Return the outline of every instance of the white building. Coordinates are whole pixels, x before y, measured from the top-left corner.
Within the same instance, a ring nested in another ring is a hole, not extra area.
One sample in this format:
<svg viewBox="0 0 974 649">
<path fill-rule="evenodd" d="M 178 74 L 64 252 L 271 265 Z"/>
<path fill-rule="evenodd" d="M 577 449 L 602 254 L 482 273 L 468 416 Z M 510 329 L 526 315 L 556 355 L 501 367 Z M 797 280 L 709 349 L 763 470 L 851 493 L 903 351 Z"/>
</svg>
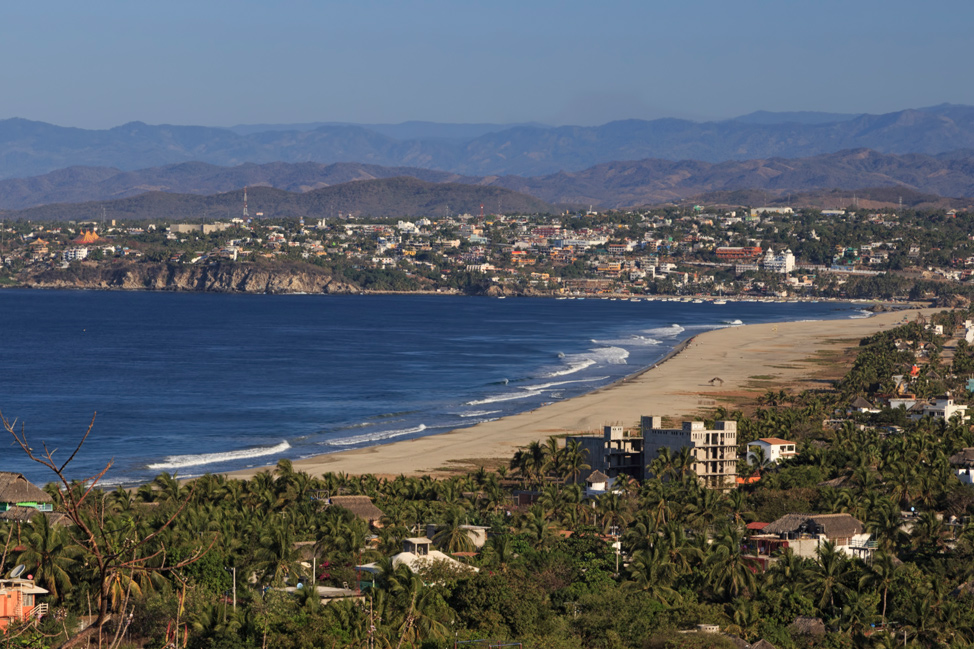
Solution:
<svg viewBox="0 0 974 649">
<path fill-rule="evenodd" d="M 788 273 L 795 269 L 795 257 L 791 250 L 787 249 L 782 255 L 776 255 L 769 249 L 763 260 L 763 265 L 766 270 L 779 273 Z"/>
<path fill-rule="evenodd" d="M 82 260 L 86 259 L 89 254 L 89 248 L 84 247 L 67 248 L 63 253 L 63 258 L 65 261 Z"/>
<path fill-rule="evenodd" d="M 955 472 L 959 480 L 964 484 L 970 485 L 974 484 L 974 448 L 966 448 L 950 457 L 949 461 Z"/>
<path fill-rule="evenodd" d="M 788 548 L 798 557 L 815 558 L 818 549 L 827 542 L 833 543 L 836 549 L 849 555 L 864 558 L 870 554 L 875 547 L 870 535 L 860 521 L 848 514 L 800 514 L 795 513 L 786 515 L 761 529 L 759 533 L 751 536 L 748 544 L 756 549 L 759 556 Z"/>
<path fill-rule="evenodd" d="M 476 568 L 463 563 L 438 550 L 432 548 L 432 540 L 426 537 L 416 537 L 403 539 L 403 552 L 392 556 L 393 569 L 404 564 L 414 573 L 422 572 L 431 568 L 434 564 L 443 563 L 458 571 L 465 570 L 475 572 L 480 571 Z M 381 569 L 378 562 L 356 566 L 356 570 L 376 575 L 380 573 Z"/>
<path fill-rule="evenodd" d="M 918 420 L 925 416 L 930 416 L 936 419 L 950 420 L 955 417 L 959 417 L 961 421 L 966 421 L 970 418 L 966 413 L 968 406 L 955 404 L 953 400 L 950 396 L 942 396 L 934 399 L 932 402 L 915 404 L 912 409 L 911 419 Z"/>
<path fill-rule="evenodd" d="M 746 457 L 748 464 L 754 464 L 757 460 L 757 453 L 754 449 L 760 448 L 763 452 L 763 457 L 766 463 L 773 464 L 785 459 L 791 458 L 797 456 L 796 446 L 794 442 L 778 438 L 761 438 L 747 444 L 748 451 Z"/>
</svg>

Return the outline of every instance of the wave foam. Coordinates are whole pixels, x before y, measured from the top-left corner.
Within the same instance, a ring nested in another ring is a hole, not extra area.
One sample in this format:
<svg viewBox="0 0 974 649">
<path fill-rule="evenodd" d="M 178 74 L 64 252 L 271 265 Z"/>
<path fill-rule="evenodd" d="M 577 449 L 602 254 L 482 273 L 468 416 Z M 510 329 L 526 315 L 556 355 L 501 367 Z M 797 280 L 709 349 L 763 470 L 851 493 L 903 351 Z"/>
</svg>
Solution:
<svg viewBox="0 0 974 649">
<path fill-rule="evenodd" d="M 536 392 L 523 391 L 525 392 L 513 393 L 508 393 L 484 398 L 484 399 L 467 402 L 463 405 L 474 406 L 487 404 L 528 398 L 538 396 L 542 393 Z"/>
<path fill-rule="evenodd" d="M 608 379 L 607 375 L 601 377 L 595 377 L 583 379 L 550 382 L 541 384 L 527 386 L 523 386 L 522 389 L 532 391 L 539 391 L 548 389 L 553 387 L 577 383 L 586 383 Z"/>
<path fill-rule="evenodd" d="M 423 423 L 414 428 L 383 431 L 325 442 L 324 445 L 341 447 L 386 440 L 401 436 L 424 431 L 426 427 Z"/>
<path fill-rule="evenodd" d="M 159 470 L 178 469 L 188 467 L 227 462 L 278 454 L 282 453 L 291 447 L 287 440 L 271 447 L 259 447 L 227 452 L 192 455 L 180 455 L 168 456 L 161 462 L 146 465 L 148 469 Z"/>
<path fill-rule="evenodd" d="M 679 335 L 685 331 L 685 328 L 678 324 L 673 324 L 668 327 L 661 327 L 648 329 L 642 331 L 643 334 L 647 334 L 654 337 L 658 336 L 671 338 Z"/>
<path fill-rule="evenodd" d="M 613 346 L 654 346 L 662 343 L 659 339 L 641 335 L 634 335 L 625 338 L 606 340 L 593 340 L 594 343 L 602 345 Z"/>
<path fill-rule="evenodd" d="M 481 410 L 477 411 L 469 411 L 465 412 L 457 413 L 461 418 L 481 417 L 493 414 L 496 414 L 502 412 L 499 410 Z"/>
<path fill-rule="evenodd" d="M 596 361 L 592 359 L 583 359 L 575 362 L 568 362 L 567 367 L 547 373 L 543 375 L 546 378 L 554 378 L 571 374 L 581 371 L 596 364 Z M 560 354 L 559 358 L 568 358 L 564 354 Z"/>
</svg>

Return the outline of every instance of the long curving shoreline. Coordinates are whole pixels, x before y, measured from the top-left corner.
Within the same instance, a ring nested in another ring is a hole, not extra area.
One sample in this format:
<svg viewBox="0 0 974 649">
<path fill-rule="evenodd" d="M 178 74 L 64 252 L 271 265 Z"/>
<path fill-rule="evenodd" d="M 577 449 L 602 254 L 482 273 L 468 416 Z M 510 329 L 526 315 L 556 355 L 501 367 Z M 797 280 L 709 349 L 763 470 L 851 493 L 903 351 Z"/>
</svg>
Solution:
<svg viewBox="0 0 974 649">
<path fill-rule="evenodd" d="M 518 447 L 549 436 L 599 431 L 606 424 L 635 425 L 642 414 L 678 418 L 699 415 L 721 404 L 732 408 L 737 400 L 751 398 L 771 389 L 816 387 L 845 373 L 830 360 L 858 345 L 860 338 L 915 317 L 920 311 L 910 310 L 879 314 L 870 318 L 757 324 L 708 331 L 691 338 L 656 365 L 599 390 L 530 411 L 446 433 L 360 449 L 321 455 L 294 461 L 294 468 L 315 475 L 331 472 L 358 474 L 395 475 L 442 474 L 479 465 L 495 466 L 507 462 Z M 227 473 L 231 477 L 248 478 L 269 468 L 263 467 Z M 926 314 L 940 309 L 924 309 Z"/>
</svg>

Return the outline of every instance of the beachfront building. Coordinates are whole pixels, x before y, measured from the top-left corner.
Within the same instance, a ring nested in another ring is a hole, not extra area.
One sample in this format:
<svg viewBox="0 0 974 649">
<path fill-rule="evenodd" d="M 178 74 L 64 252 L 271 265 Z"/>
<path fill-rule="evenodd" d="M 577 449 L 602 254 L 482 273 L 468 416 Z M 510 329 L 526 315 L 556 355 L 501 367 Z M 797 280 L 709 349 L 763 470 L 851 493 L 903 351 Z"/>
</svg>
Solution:
<svg viewBox="0 0 974 649">
<path fill-rule="evenodd" d="M 791 272 L 795 267 L 796 260 L 794 255 L 790 249 L 786 250 L 781 255 L 776 255 L 769 249 L 762 262 L 765 269 L 771 272 L 782 273 L 786 274 Z"/>
<path fill-rule="evenodd" d="M 717 421 L 714 429 L 707 429 L 702 421 L 683 422 L 682 428 L 670 429 L 662 428 L 662 417 L 642 416 L 640 429 L 632 430 L 619 425 L 605 425 L 602 435 L 583 435 L 569 437 L 583 448 L 590 473 L 580 476 L 586 481 L 595 474 L 597 483 L 604 483 L 604 490 L 611 490 L 613 481 L 620 476 L 628 476 L 638 479 L 647 479 L 651 474 L 648 466 L 658 455 L 660 450 L 665 447 L 675 456 L 684 448 L 690 448 L 695 461 L 692 469 L 704 486 L 723 489 L 733 488 L 736 483 L 737 444 L 736 437 L 736 421 Z"/>
<path fill-rule="evenodd" d="M 773 464 L 785 459 L 795 457 L 798 455 L 795 442 L 777 438 L 761 438 L 747 444 L 747 455 L 746 457 L 748 464 L 754 464 L 758 462 L 758 455 L 760 454 L 765 464 Z"/>
<path fill-rule="evenodd" d="M 717 248 L 715 252 L 718 259 L 722 261 L 751 260 L 755 260 L 761 256 L 762 252 L 762 248 L 758 246 L 736 247 L 723 246 Z"/>
<path fill-rule="evenodd" d="M 599 473 L 607 478 L 604 482 L 609 483 L 622 474 L 638 479 L 644 478 L 645 461 L 643 453 L 643 439 L 640 432 L 626 429 L 620 425 L 606 425 L 601 436 L 582 435 L 569 438 L 577 442 L 585 455 L 586 462 L 590 467 L 591 473 L 581 475 L 586 482 L 591 474 Z M 606 490 L 610 487 L 605 485 Z"/>
<path fill-rule="evenodd" d="M 663 448 L 668 448 L 671 455 L 677 455 L 685 448 L 689 448 L 695 460 L 693 470 L 704 487 L 719 489 L 728 489 L 736 487 L 737 440 L 736 435 L 737 421 L 716 421 L 713 429 L 707 429 L 703 421 L 685 421 L 680 428 L 669 429 L 662 427 L 662 418 L 657 416 L 642 416 L 641 423 L 644 449 L 645 469 L 644 477 L 650 477 L 649 463 L 655 459 Z"/>
</svg>

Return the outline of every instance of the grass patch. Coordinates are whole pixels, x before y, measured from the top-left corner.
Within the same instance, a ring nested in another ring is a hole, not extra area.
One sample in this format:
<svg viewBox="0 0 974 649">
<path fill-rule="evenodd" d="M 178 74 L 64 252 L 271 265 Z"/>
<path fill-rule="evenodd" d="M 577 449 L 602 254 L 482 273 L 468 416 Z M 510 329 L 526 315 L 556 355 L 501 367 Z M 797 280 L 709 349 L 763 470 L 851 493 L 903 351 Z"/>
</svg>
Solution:
<svg viewBox="0 0 974 649">
<path fill-rule="evenodd" d="M 755 375 L 748 377 L 750 381 L 773 381 L 778 377 L 771 375 Z"/>
</svg>

